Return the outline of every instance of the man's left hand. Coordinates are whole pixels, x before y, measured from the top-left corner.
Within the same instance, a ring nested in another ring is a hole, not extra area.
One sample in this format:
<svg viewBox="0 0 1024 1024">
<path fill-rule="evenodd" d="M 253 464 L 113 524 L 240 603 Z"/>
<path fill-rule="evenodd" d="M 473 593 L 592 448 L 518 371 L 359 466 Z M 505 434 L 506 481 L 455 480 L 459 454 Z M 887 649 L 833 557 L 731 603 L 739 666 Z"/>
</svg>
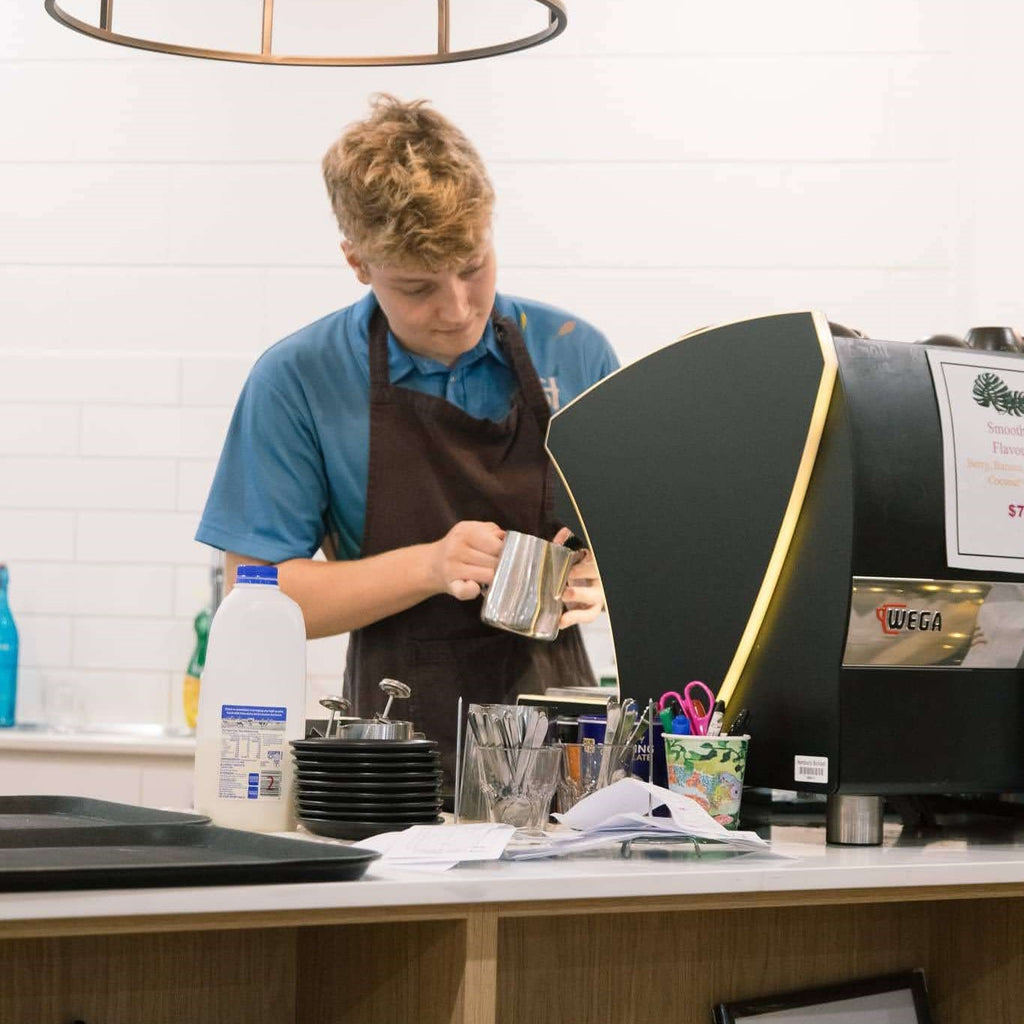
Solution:
<svg viewBox="0 0 1024 1024">
<path fill-rule="evenodd" d="M 582 557 L 570 569 L 567 586 L 563 594 L 564 611 L 559 622 L 560 630 L 572 625 L 591 622 L 597 619 L 604 609 L 605 596 L 599 576 L 595 559 L 589 550 L 580 551 Z M 553 543 L 562 544 L 572 534 L 568 528 L 561 528 L 553 539 Z"/>
</svg>

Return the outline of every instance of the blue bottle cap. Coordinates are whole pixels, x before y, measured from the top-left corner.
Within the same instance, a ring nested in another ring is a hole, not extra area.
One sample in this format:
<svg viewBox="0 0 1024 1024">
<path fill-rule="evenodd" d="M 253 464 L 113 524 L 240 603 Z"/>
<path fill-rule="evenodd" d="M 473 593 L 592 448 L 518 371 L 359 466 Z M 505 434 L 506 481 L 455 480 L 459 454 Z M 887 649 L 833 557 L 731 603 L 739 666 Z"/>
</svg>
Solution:
<svg viewBox="0 0 1024 1024">
<path fill-rule="evenodd" d="M 276 566 L 238 565 L 236 572 L 236 583 L 272 585 L 278 585 L 278 570 Z"/>
<path fill-rule="evenodd" d="M 684 715 L 677 715 L 672 722 L 672 733 L 678 735 L 690 735 L 692 730 L 688 718 Z"/>
</svg>

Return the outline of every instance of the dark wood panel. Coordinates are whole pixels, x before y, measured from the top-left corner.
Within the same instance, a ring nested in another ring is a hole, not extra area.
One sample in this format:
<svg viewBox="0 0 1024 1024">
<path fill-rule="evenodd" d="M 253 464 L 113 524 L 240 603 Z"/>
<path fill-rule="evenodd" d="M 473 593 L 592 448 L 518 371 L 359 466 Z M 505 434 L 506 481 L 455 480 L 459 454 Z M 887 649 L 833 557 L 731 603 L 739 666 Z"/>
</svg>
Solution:
<svg viewBox="0 0 1024 1024">
<path fill-rule="evenodd" d="M 1011 1021 L 1017 1019 L 1024 995 L 1024 903 L 1020 899 L 902 904 L 813 906 L 548 918 L 521 918 L 501 921 L 497 1003 L 499 1024 L 534 1024 L 537 1020 L 570 1019 L 576 1024 L 705 1024 L 715 1003 L 922 966 L 927 972 L 936 1024 L 954 1024 L 975 1020 Z"/>
<path fill-rule="evenodd" d="M 263 932 L 237 931 L 144 935 L 12 940 L 0 941 L 0 1020 L 8 1024 L 67 1024 L 74 1019 L 93 1024 L 289 1024 L 295 1019 L 295 937 L 290 928 Z"/>
<path fill-rule="evenodd" d="M 436 921 L 430 922 L 369 924 L 303 929 L 299 933 L 296 1020 L 305 1024 L 395 1024 L 406 1021 L 422 1024 L 451 1024 L 462 1020 L 463 978 L 467 958 L 466 921 Z"/>
</svg>

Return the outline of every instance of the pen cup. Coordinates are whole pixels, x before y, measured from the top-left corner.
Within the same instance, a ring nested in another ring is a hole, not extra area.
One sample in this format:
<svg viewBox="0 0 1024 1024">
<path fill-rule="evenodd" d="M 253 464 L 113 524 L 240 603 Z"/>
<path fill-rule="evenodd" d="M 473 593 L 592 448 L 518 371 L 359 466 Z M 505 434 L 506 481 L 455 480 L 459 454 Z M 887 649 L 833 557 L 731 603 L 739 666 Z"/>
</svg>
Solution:
<svg viewBox="0 0 1024 1024">
<path fill-rule="evenodd" d="M 749 736 L 689 736 L 668 734 L 663 736 L 669 789 L 692 799 L 703 807 L 717 821 L 729 829 L 737 829 Z"/>
</svg>

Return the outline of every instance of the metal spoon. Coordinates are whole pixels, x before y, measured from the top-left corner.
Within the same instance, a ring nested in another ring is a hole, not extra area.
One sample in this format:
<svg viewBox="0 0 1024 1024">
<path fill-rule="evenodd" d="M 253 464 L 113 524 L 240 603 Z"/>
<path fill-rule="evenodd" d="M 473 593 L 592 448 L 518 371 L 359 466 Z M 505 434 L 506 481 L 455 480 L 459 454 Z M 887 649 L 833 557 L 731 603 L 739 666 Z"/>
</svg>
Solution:
<svg viewBox="0 0 1024 1024">
<path fill-rule="evenodd" d="M 336 721 L 340 715 L 348 712 L 351 708 L 351 702 L 345 698 L 339 695 L 335 695 L 325 697 L 319 700 L 319 704 L 331 712 L 323 738 L 329 738 Z"/>
<path fill-rule="evenodd" d="M 392 704 L 395 699 L 406 699 L 410 697 L 411 693 L 411 689 L 408 685 L 393 679 L 385 678 L 380 681 L 379 686 L 382 691 L 389 696 L 382 713 L 378 716 L 380 720 L 387 720 L 390 709 Z"/>
</svg>

